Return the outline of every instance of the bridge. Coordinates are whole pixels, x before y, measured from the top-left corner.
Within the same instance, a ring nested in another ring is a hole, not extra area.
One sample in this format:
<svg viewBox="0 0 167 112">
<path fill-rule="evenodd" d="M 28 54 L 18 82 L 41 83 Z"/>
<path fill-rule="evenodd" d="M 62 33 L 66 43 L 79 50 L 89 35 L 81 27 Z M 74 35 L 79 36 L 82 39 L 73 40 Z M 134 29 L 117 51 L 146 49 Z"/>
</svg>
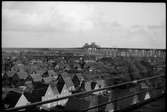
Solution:
<svg viewBox="0 0 167 112">
<path fill-rule="evenodd" d="M 130 94 L 120 97 L 114 98 L 110 98 L 110 100 L 103 102 L 99 104 L 90 106 L 87 108 L 80 108 L 77 110 L 70 110 L 73 111 L 83 111 L 81 112 L 91 111 L 91 110 L 96 112 L 96 111 L 117 112 L 147 112 L 154 111 L 151 109 L 155 109 L 153 110 L 158 112 L 162 111 L 166 111 L 164 109 L 165 102 L 164 101 L 166 91 L 164 86 L 158 86 L 160 87 L 155 87 L 144 89 L 140 91 L 136 91 Z M 69 96 L 66 96 L 58 98 L 45 101 L 32 103 L 24 106 L 14 107 L 16 108 L 11 108 L 0 110 L 1 112 L 5 111 L 6 112 L 23 110 L 24 111 L 28 111 L 26 110 L 32 111 L 36 110 L 40 111 L 40 108 L 39 108 L 41 105 L 53 102 L 60 101 L 60 100 L 73 98 L 77 100 L 77 99 L 87 97 L 91 95 L 96 92 L 103 91 L 107 91 L 110 93 L 106 93 L 106 97 L 108 94 L 109 98 L 111 95 L 110 91 L 111 91 L 122 86 L 130 84 L 137 85 L 142 82 L 144 81 L 161 78 L 165 78 L 164 75 L 155 75 L 157 76 L 148 77 L 136 80 L 125 82 L 102 88 L 84 92 L 75 93 Z M 149 93 L 151 94 L 150 97 L 139 101 L 135 103 L 130 104 L 124 108 L 121 108 L 118 106 L 120 102 L 126 99 L 130 98 L 135 99 L 133 98 L 139 97 L 143 94 L 146 94 Z M 62 107 L 60 108 L 54 108 L 54 111 L 59 111 L 61 110 L 62 112 L 66 111 L 70 111 Z M 109 107 L 108 111 L 107 109 L 106 111 L 106 107 Z M 78 104 L 74 105 L 77 107 Z M 151 105 L 152 105 L 152 107 L 148 107 Z M 104 108 L 105 106 L 105 110 Z M 51 109 L 50 111 L 52 111 Z M 113 105 L 110 105 L 111 104 Z"/>
</svg>

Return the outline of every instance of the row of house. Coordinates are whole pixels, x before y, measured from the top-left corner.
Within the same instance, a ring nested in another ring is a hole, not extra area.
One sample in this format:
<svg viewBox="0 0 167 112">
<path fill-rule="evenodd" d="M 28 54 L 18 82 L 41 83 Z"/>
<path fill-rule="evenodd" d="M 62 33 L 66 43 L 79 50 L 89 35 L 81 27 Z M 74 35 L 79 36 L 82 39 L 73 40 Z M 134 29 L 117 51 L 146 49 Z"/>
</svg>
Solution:
<svg viewBox="0 0 167 112">
<path fill-rule="evenodd" d="M 47 88 L 46 88 L 41 91 L 45 91 L 45 94 L 41 95 L 39 93 L 39 96 L 41 96 L 41 101 L 45 101 L 50 99 L 57 98 L 65 96 L 67 96 L 71 95 L 73 91 L 74 91 L 80 87 L 82 82 L 84 81 L 84 77 L 80 73 L 74 74 L 69 74 L 65 72 L 63 73 L 58 75 L 57 78 L 50 80 L 50 82 L 48 84 Z M 92 87 L 92 83 L 93 81 L 90 81 L 86 82 L 85 86 L 83 86 L 84 88 L 84 90 L 89 91 L 89 90 L 96 89 L 104 87 L 104 83 L 101 82 L 97 80 L 96 83 L 94 80 L 94 85 Z M 24 92 L 23 91 L 18 99 L 18 101 L 16 100 L 14 107 L 18 107 L 19 106 L 28 104 L 32 102 L 27 99 L 30 99 L 26 97 Z M 41 108 L 49 108 L 54 107 L 58 105 L 60 105 L 65 106 L 68 101 L 68 99 L 63 99 L 65 100 L 62 100 L 55 102 L 42 105 Z M 33 76 L 32 78 L 34 82 L 40 82 L 38 81 L 42 78 L 36 78 L 41 76 L 39 76 L 31 75 Z M 102 94 L 102 92 L 97 92 L 93 94 Z M 34 94 L 30 95 L 33 96 L 33 95 Z M 38 90 L 33 90 L 36 91 Z"/>
<path fill-rule="evenodd" d="M 46 101 L 50 99 L 54 99 L 59 98 L 64 96 L 68 96 L 74 93 L 71 93 L 83 84 L 81 83 L 84 81 L 84 77 L 80 73 L 76 74 L 73 74 L 63 73 L 58 75 L 57 79 L 53 79 L 47 86 L 46 88 L 39 92 L 35 94 L 35 92 L 30 95 L 25 94 L 27 93 L 22 92 L 16 95 L 17 100 L 15 100 L 15 104 L 13 104 L 13 107 L 17 107 L 25 105 L 32 103 L 36 101 Z M 103 96 L 104 90 L 96 92 L 95 92 L 91 95 L 89 95 L 89 98 L 92 98 L 88 100 L 89 102 L 88 107 L 91 107 L 96 105 L 100 103 L 102 103 L 102 99 L 106 101 L 108 100 L 109 102 L 113 97 L 111 93 L 110 96 L 111 94 L 110 98 L 107 98 Z M 84 87 L 84 91 L 88 91 L 96 89 L 98 89 L 106 87 L 105 80 L 101 79 L 96 79 L 94 80 L 89 80 L 85 81 Z M 72 100 L 70 99 L 65 99 L 54 102 L 45 104 L 44 104 L 39 107 L 42 109 L 49 109 L 56 106 L 61 105 L 65 107 L 69 105 L 69 100 Z M 105 109 L 109 111 L 109 110 L 113 111 L 114 109 L 114 104 L 110 104 L 105 107 Z M 134 104 L 138 102 L 138 100 L 137 96 L 134 96 L 132 103 Z M 146 93 L 145 98 L 146 99 L 150 98 L 150 97 L 149 93 Z M 38 95 L 38 100 L 34 100 Z M 78 85 L 80 86 L 77 86 Z M 30 98 L 31 97 L 33 98 Z"/>
</svg>

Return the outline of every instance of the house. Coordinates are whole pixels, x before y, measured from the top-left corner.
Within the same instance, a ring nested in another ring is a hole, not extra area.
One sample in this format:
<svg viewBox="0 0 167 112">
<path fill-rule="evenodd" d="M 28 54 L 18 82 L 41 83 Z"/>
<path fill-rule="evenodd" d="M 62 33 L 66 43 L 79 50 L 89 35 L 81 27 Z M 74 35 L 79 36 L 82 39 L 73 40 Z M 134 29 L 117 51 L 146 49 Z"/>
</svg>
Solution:
<svg viewBox="0 0 167 112">
<path fill-rule="evenodd" d="M 57 82 L 58 80 L 57 84 L 57 88 L 59 92 L 59 96 L 58 97 L 68 96 L 72 94 L 71 90 L 74 90 L 75 89 L 72 81 L 71 78 L 68 73 L 65 72 L 60 75 L 58 77 Z M 66 105 L 67 101 L 68 103 L 68 99 L 65 99 L 58 101 L 58 104 L 63 106 Z"/>
<path fill-rule="evenodd" d="M 10 70 L 12 71 L 7 72 L 8 77 L 13 77 L 13 75 L 17 72 Z"/>
<path fill-rule="evenodd" d="M 33 92 L 36 93 L 38 93 L 36 94 L 42 98 L 42 96 L 44 96 L 46 92 L 49 85 L 49 84 L 38 83 L 38 85 L 34 84 L 34 88 Z"/>
<path fill-rule="evenodd" d="M 100 104 L 108 102 L 108 97 L 103 95 L 99 95 L 97 96 L 98 98 L 98 105 L 100 105 Z M 106 105 L 105 105 L 98 107 L 98 112 L 104 112 L 106 108 Z"/>
<path fill-rule="evenodd" d="M 38 66 L 34 64 L 30 64 L 29 69 L 30 73 L 31 73 L 38 70 L 40 68 Z"/>
<path fill-rule="evenodd" d="M 62 77 L 65 82 L 65 86 L 66 85 L 68 90 L 71 91 L 71 90 L 75 90 L 75 89 L 74 85 L 70 76 L 67 72 L 65 72 L 61 74 Z"/>
<path fill-rule="evenodd" d="M 97 82 L 92 80 L 88 80 L 90 81 L 86 81 L 85 84 L 85 89 L 86 91 L 90 91 L 96 89 L 97 89 Z M 95 91 L 93 94 L 96 93 Z"/>
<path fill-rule="evenodd" d="M 48 70 L 48 75 L 52 77 L 56 76 L 57 75 L 54 70 Z"/>
<path fill-rule="evenodd" d="M 73 97 L 69 98 L 69 99 L 65 106 L 65 111 L 69 112 L 67 111 L 71 112 L 69 111 L 74 112 L 79 112 L 83 109 L 85 109 L 89 107 L 89 104 L 90 102 L 86 100 L 78 98 L 79 97 Z M 90 99 L 89 97 L 88 99 Z"/>
<path fill-rule="evenodd" d="M 74 85 L 75 88 L 79 87 L 82 81 L 83 79 L 84 81 L 84 78 L 81 73 L 77 73 L 72 76 L 72 81 Z"/>
<path fill-rule="evenodd" d="M 94 106 L 98 105 L 98 96 L 94 94 L 90 95 L 89 96 L 90 101 L 89 99 L 90 102 L 89 105 L 89 108 Z M 88 110 L 88 112 L 97 112 L 98 110 L 98 108 L 93 108 L 95 109 Z"/>
<path fill-rule="evenodd" d="M 86 81 L 85 86 L 85 90 L 88 91 L 92 90 L 91 87 L 91 82 L 93 81 Z"/>
<path fill-rule="evenodd" d="M 110 104 L 107 104 L 105 110 L 105 112 L 114 112 L 114 106 L 111 102 Z"/>
<path fill-rule="evenodd" d="M 19 71 L 23 71 L 21 72 L 25 71 L 25 67 L 24 64 L 20 64 L 22 63 L 16 65 Z"/>
<path fill-rule="evenodd" d="M 134 95 L 132 99 L 132 104 L 135 104 L 139 102 L 139 100 L 138 95 Z M 138 91 L 138 88 L 134 87 L 132 87 L 128 90 L 133 93 L 134 93 Z"/>
<path fill-rule="evenodd" d="M 33 77 L 32 79 L 31 75 L 28 75 L 26 79 L 25 78 L 25 82 L 28 81 L 32 81 L 33 83 Z"/>
<path fill-rule="evenodd" d="M 24 95 L 25 94 L 22 94 L 16 104 L 15 107 L 23 106 L 29 104 L 30 104 L 30 103 Z"/>
<path fill-rule="evenodd" d="M 20 80 L 18 75 L 17 74 L 16 72 L 12 77 L 12 82 L 16 87 L 19 86 L 19 80 Z"/>
<path fill-rule="evenodd" d="M 2 80 L 8 80 L 9 77 L 7 73 L 5 72 L 2 76 Z"/>
<path fill-rule="evenodd" d="M 18 72 L 19 70 L 18 66 L 16 65 L 14 65 L 11 69 L 11 71 Z"/>
<path fill-rule="evenodd" d="M 146 94 L 144 98 L 144 100 L 150 99 L 150 95 L 149 92 L 146 92 Z"/>
<path fill-rule="evenodd" d="M 58 98 L 59 94 L 59 93 L 56 87 L 54 88 L 50 85 L 49 85 L 45 94 L 42 98 L 42 101 L 46 101 L 52 99 Z M 57 100 L 56 102 L 48 103 L 41 106 L 41 108 L 45 108 L 43 109 L 47 108 L 51 108 L 57 106 L 55 105 L 59 105 L 58 104 Z"/>
<path fill-rule="evenodd" d="M 76 74 L 75 73 L 72 77 L 72 81 L 74 85 L 75 88 L 79 87 L 80 83 L 80 81 Z"/>
<path fill-rule="evenodd" d="M 17 71 L 17 74 L 19 78 L 20 79 L 21 79 L 25 80 L 28 76 L 28 74 L 27 73 L 23 71 L 19 71 L 18 73 Z"/>
<path fill-rule="evenodd" d="M 65 84 L 65 82 L 62 76 L 60 75 L 58 75 L 56 86 L 59 93 L 60 95 L 61 93 L 61 92 L 63 88 L 63 87 Z"/>
<path fill-rule="evenodd" d="M 65 67 L 65 71 L 67 71 L 71 70 L 71 68 L 69 64 L 66 64 Z"/>
<path fill-rule="evenodd" d="M 6 104 L 8 109 L 9 108 L 15 107 L 18 101 L 22 94 L 19 93 L 14 91 L 9 91 L 6 96 L 3 102 L 5 106 Z"/>
<path fill-rule="evenodd" d="M 73 93 L 69 91 L 67 86 L 66 83 L 63 87 L 62 91 L 61 92 L 58 97 L 62 97 L 71 95 Z M 59 100 L 58 103 L 60 105 L 65 106 L 67 103 L 69 99 L 62 99 L 64 100 Z"/>
<path fill-rule="evenodd" d="M 48 87 L 47 92 L 46 90 L 45 96 L 42 97 L 42 101 L 48 100 L 50 99 L 62 97 L 67 96 L 73 94 L 69 91 L 70 87 L 71 89 L 73 85 L 68 82 L 69 81 L 69 77 L 66 77 L 67 74 L 63 73 L 65 74 L 59 75 L 58 74 L 58 78 L 56 80 L 52 80 L 49 86 Z M 50 103 L 43 105 L 43 107 L 48 108 L 54 107 L 58 105 L 62 105 L 62 106 L 66 105 L 66 104 L 68 101 L 68 99 L 62 99 L 64 100 L 60 100 L 56 102 Z"/>
<path fill-rule="evenodd" d="M 80 73 L 78 73 L 76 74 L 80 82 L 83 80 L 84 80 L 84 78 L 82 74 Z"/>
<path fill-rule="evenodd" d="M 147 89 L 149 88 L 147 84 L 146 86 L 146 83 L 141 83 L 141 88 L 146 90 Z M 150 93 L 148 92 L 146 92 L 144 99 L 145 100 L 149 99 L 150 97 Z"/>
<path fill-rule="evenodd" d="M 49 84 L 51 82 L 52 78 L 53 77 L 49 76 L 48 71 L 42 74 L 42 78 L 45 84 Z"/>
<path fill-rule="evenodd" d="M 96 79 L 96 84 L 95 89 L 105 88 L 104 87 L 106 86 L 105 80 L 101 79 L 97 80 Z M 102 93 L 106 90 L 101 90 L 103 91 L 99 91 L 92 93 L 95 94 L 104 94 Z"/>
<path fill-rule="evenodd" d="M 33 80 L 33 82 L 41 82 L 42 81 L 42 77 L 39 73 L 33 72 L 34 73 L 30 74 Z"/>
<path fill-rule="evenodd" d="M 45 84 L 49 84 L 51 82 L 52 78 L 53 77 L 48 76 L 50 77 L 44 77 L 42 78 Z"/>
</svg>

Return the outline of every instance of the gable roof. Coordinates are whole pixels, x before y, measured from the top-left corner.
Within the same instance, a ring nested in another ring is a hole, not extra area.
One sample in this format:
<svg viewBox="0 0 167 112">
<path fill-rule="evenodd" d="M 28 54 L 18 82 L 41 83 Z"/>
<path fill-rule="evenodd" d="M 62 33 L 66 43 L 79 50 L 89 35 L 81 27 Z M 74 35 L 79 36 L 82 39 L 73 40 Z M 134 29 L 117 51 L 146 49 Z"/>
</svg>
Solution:
<svg viewBox="0 0 167 112">
<path fill-rule="evenodd" d="M 84 80 L 84 78 L 81 73 L 76 73 L 77 76 L 80 81 Z"/>
<path fill-rule="evenodd" d="M 64 85 L 60 95 L 59 94 L 60 97 L 67 96 L 71 95 L 73 93 L 69 92 L 69 90 L 68 90 L 66 85 Z M 67 102 L 68 102 L 69 98 L 61 100 L 58 101 L 59 104 L 64 106 Z"/>
<path fill-rule="evenodd" d="M 46 92 L 49 85 L 50 84 L 45 84 L 41 83 L 40 85 L 41 86 L 37 88 L 39 89 L 34 89 L 39 92 L 39 95 L 44 96 Z"/>
<path fill-rule="evenodd" d="M 92 90 L 95 89 L 95 88 L 97 84 L 96 82 L 92 81 L 91 84 L 91 88 Z"/>
<path fill-rule="evenodd" d="M 60 74 L 57 79 L 57 83 L 56 86 L 59 93 L 61 93 L 62 90 L 65 83 L 64 79 L 63 78 Z"/>
<path fill-rule="evenodd" d="M 64 78 L 65 83 L 68 89 L 69 88 L 74 86 L 74 85 L 71 78 L 69 77 L 65 77 L 67 78 Z"/>
<path fill-rule="evenodd" d="M 51 86 L 52 85 L 49 85 L 44 96 L 54 96 L 55 95 Z"/>
<path fill-rule="evenodd" d="M 22 94 L 15 106 L 15 107 L 24 106 L 22 105 L 27 105 L 29 102 L 25 96 L 23 95 L 25 94 Z"/>
<path fill-rule="evenodd" d="M 48 77 L 49 76 L 48 71 L 47 71 L 43 73 L 42 76 L 43 77 Z"/>
<path fill-rule="evenodd" d="M 57 87 L 57 81 L 53 80 L 52 80 L 49 86 L 50 86 L 54 94 L 59 94 Z"/>
<path fill-rule="evenodd" d="M 61 75 L 64 80 L 67 87 L 68 88 L 74 86 L 73 81 L 72 83 L 72 79 L 68 73 L 65 72 L 61 74 Z"/>
<path fill-rule="evenodd" d="M 43 101 L 50 99 L 57 98 L 58 96 L 58 92 L 57 90 L 57 94 L 55 94 L 51 86 L 49 85 L 45 94 L 42 98 L 42 102 Z M 51 102 L 53 103 L 48 103 L 41 106 L 43 107 L 50 108 L 57 105 L 59 103 L 57 102 Z"/>
<path fill-rule="evenodd" d="M 75 87 L 75 88 L 79 86 L 80 85 L 80 81 L 78 77 L 77 77 L 75 73 L 72 78 L 72 81 Z"/>
<path fill-rule="evenodd" d="M 91 81 L 87 81 L 85 84 L 85 88 L 87 92 L 88 91 L 92 90 L 91 87 Z"/>
<path fill-rule="evenodd" d="M 100 88 L 104 88 L 106 86 L 105 81 L 106 80 L 98 79 L 100 80 L 96 80 L 98 86 L 99 85 L 102 87 Z"/>
</svg>

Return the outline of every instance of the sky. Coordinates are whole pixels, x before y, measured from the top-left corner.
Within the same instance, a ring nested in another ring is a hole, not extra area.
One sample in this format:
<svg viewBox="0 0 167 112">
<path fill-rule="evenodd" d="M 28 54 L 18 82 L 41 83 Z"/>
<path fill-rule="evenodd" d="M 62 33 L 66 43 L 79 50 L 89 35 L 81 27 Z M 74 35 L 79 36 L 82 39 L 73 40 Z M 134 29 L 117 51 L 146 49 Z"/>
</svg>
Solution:
<svg viewBox="0 0 167 112">
<path fill-rule="evenodd" d="M 13 48 L 11 47 L 20 48 L 63 48 L 82 47 L 85 43 L 89 43 L 94 42 L 98 45 L 102 47 L 132 48 L 151 48 L 166 49 L 166 8 L 165 3 L 144 3 L 140 2 L 136 3 L 126 2 L 127 3 L 121 2 L 23 2 L 15 1 L 17 2 L 2 1 L 2 48 Z"/>
</svg>

